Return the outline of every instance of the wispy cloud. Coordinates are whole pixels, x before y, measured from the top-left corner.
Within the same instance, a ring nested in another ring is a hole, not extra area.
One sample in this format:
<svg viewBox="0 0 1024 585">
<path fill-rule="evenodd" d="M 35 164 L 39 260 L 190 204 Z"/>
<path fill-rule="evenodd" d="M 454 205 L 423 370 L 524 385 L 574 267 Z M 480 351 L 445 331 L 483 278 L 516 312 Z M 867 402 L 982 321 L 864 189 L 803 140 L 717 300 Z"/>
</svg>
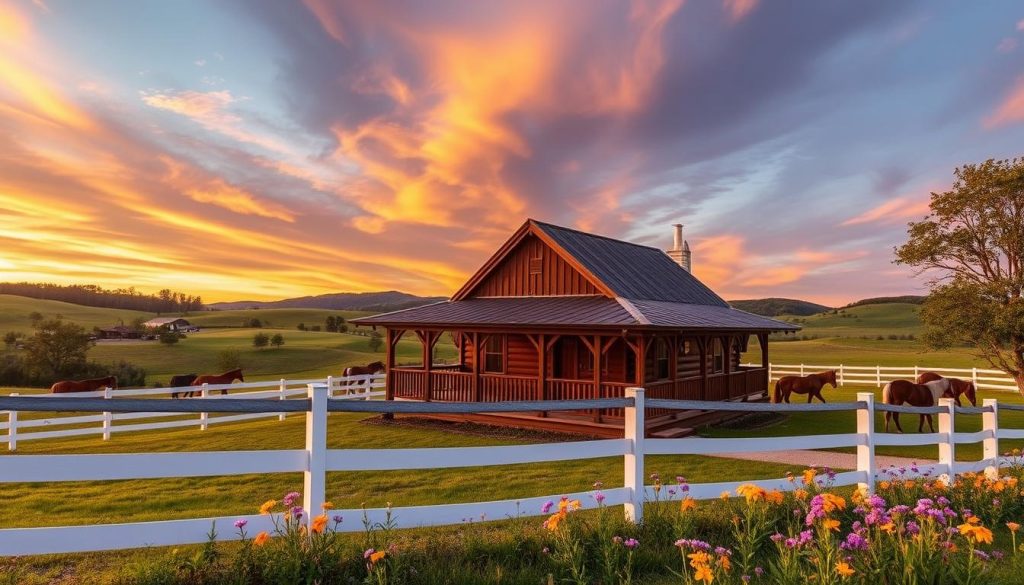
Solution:
<svg viewBox="0 0 1024 585">
<path fill-rule="evenodd" d="M 997 107 L 992 113 L 983 120 L 984 127 L 988 129 L 993 129 L 1024 121 L 1024 75 L 1016 80 L 1016 82 Z"/>
<path fill-rule="evenodd" d="M 929 205 L 928 200 L 907 196 L 893 198 L 852 218 L 846 220 L 839 225 L 846 226 L 873 223 L 897 223 L 912 218 L 920 218 L 929 212 Z"/>
</svg>

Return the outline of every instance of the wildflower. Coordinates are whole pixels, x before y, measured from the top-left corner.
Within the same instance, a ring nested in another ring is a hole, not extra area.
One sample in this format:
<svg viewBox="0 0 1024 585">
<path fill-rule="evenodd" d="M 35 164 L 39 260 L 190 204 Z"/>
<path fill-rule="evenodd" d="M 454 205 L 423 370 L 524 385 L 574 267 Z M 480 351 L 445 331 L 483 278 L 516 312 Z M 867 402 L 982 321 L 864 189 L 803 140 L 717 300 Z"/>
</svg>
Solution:
<svg viewBox="0 0 1024 585">
<path fill-rule="evenodd" d="M 328 518 L 326 514 L 321 514 L 313 519 L 310 529 L 314 534 L 318 534 L 323 532 L 326 527 L 328 522 Z"/>
<path fill-rule="evenodd" d="M 804 485 L 809 486 L 815 485 L 816 470 L 812 468 L 804 471 L 802 475 Z"/>
<path fill-rule="evenodd" d="M 729 500 L 731 496 L 730 492 L 726 491 L 722 491 L 724 492 L 721 492 L 720 497 L 723 501 L 725 501 Z"/>
<path fill-rule="evenodd" d="M 548 514 L 554 505 L 554 502 L 550 500 L 546 502 L 541 506 L 541 510 L 542 514 Z"/>
<path fill-rule="evenodd" d="M 563 511 L 561 511 L 552 515 L 544 522 L 543 526 L 550 531 L 555 532 L 558 528 L 560 522 L 566 518 L 566 513 Z"/>
<path fill-rule="evenodd" d="M 385 558 L 386 554 L 386 551 L 378 551 L 371 554 L 369 558 L 370 564 L 373 565 Z"/>
<path fill-rule="evenodd" d="M 324 502 L 321 507 L 323 512 L 327 512 L 333 509 L 334 509 L 334 507 L 333 503 L 329 502 Z"/>
<path fill-rule="evenodd" d="M 696 508 L 696 501 L 689 496 L 680 501 L 680 512 L 686 512 L 692 510 Z"/>
<path fill-rule="evenodd" d="M 755 484 L 748 483 L 739 486 L 736 490 L 736 494 L 743 496 L 748 504 L 754 502 L 764 500 L 766 496 L 767 492 Z"/>
<path fill-rule="evenodd" d="M 803 489 L 796 489 L 794 492 L 794 497 L 798 500 L 802 501 L 807 499 L 808 495 L 807 491 Z"/>
<path fill-rule="evenodd" d="M 603 503 L 606 498 L 604 494 L 600 492 L 598 492 L 593 496 L 599 505 L 603 504 Z"/>
<path fill-rule="evenodd" d="M 690 559 L 690 564 L 693 568 L 697 568 L 701 565 L 707 565 L 710 560 L 708 553 L 703 551 L 697 551 L 686 556 Z"/>
<path fill-rule="evenodd" d="M 332 520 L 335 524 L 339 524 L 343 522 L 343 517 L 340 515 L 333 515 Z"/>
<path fill-rule="evenodd" d="M 765 572 L 763 568 L 759 566 L 756 566 L 754 570 L 755 574 L 759 577 L 763 576 L 764 572 Z"/>
<path fill-rule="evenodd" d="M 640 544 L 637 540 L 633 538 L 629 538 L 623 542 L 623 546 L 629 549 L 635 549 Z"/>
<path fill-rule="evenodd" d="M 295 501 L 299 499 L 302 496 L 297 492 L 290 492 L 284 496 L 282 502 L 285 507 L 289 507 L 293 505 Z"/>
<path fill-rule="evenodd" d="M 784 500 L 784 494 L 779 490 L 773 490 L 770 492 L 768 492 L 765 498 L 766 501 L 773 504 L 781 504 Z"/>
<path fill-rule="evenodd" d="M 259 509 L 259 513 L 262 515 L 268 515 L 271 511 L 277 504 L 277 500 L 267 500 Z"/>
<path fill-rule="evenodd" d="M 785 539 L 785 536 L 782 534 L 777 532 L 770 536 L 770 540 L 771 540 L 776 543 L 777 543 Z"/>
<path fill-rule="evenodd" d="M 370 556 L 376 552 L 374 548 L 370 548 L 365 551 L 364 552 L 364 559 L 368 560 Z"/>
<path fill-rule="evenodd" d="M 603 482 L 599 481 L 595 481 L 597 482 L 594 482 L 593 486 L 595 490 L 599 490 L 603 488 Z"/>
<path fill-rule="evenodd" d="M 826 519 L 823 523 L 823 527 L 828 530 L 839 531 L 840 521 L 833 519 Z"/>
<path fill-rule="evenodd" d="M 244 528 L 247 524 L 247 520 L 243 519 L 239 519 L 234 522 L 234 526 L 235 528 L 240 530 Z"/>
<path fill-rule="evenodd" d="M 846 562 L 839 562 L 836 566 L 836 570 L 838 574 L 844 577 L 848 577 L 853 575 L 856 571 Z"/>
<path fill-rule="evenodd" d="M 707 584 L 711 584 L 714 578 L 712 571 L 707 565 L 701 565 L 696 568 L 694 576 L 694 581 L 702 581 Z"/>
<path fill-rule="evenodd" d="M 980 543 L 991 544 L 993 539 L 993 534 L 990 530 L 979 524 L 970 522 L 970 519 L 968 522 L 960 525 L 957 528 L 960 534 L 965 536 L 969 541 Z"/>
<path fill-rule="evenodd" d="M 253 544 L 257 546 L 263 546 L 269 539 L 269 535 L 266 531 L 262 531 L 253 539 Z"/>
<path fill-rule="evenodd" d="M 612 538 L 612 542 L 617 545 L 622 544 L 623 540 L 621 536 L 615 536 Z"/>
<path fill-rule="evenodd" d="M 1021 524 L 1017 523 L 1011 521 L 1006 523 L 1007 528 L 1012 532 L 1016 533 L 1020 528 Z"/>
</svg>

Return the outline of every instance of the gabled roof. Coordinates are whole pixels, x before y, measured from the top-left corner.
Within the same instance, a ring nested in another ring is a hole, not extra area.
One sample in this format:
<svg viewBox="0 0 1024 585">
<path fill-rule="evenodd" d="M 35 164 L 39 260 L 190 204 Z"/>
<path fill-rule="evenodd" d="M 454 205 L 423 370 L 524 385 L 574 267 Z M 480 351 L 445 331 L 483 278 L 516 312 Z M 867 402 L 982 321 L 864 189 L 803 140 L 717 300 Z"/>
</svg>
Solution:
<svg viewBox="0 0 1024 585">
<path fill-rule="evenodd" d="M 183 318 L 179 317 L 160 317 L 158 318 L 154 318 L 149 320 L 144 323 L 145 325 L 154 326 L 158 326 L 170 324 L 179 321 L 183 321 L 188 324 L 188 321 Z"/>
<path fill-rule="evenodd" d="M 709 330 L 796 331 L 798 326 L 731 308 L 723 299 L 660 250 L 532 220 L 525 222 L 449 301 L 352 320 L 359 325 L 435 325 L 448 327 L 481 326 L 527 326 L 660 327 Z M 473 298 L 472 293 L 484 280 L 530 234 L 539 238 L 583 275 L 604 295 L 535 297 L 530 296 Z"/>
</svg>

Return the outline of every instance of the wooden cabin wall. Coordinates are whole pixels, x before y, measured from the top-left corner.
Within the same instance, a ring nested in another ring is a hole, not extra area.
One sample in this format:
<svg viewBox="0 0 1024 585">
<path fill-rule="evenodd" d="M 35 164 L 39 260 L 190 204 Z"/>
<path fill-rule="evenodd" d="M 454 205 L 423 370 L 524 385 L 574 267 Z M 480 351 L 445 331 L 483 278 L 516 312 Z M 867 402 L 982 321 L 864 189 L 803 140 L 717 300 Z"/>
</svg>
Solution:
<svg viewBox="0 0 1024 585">
<path fill-rule="evenodd" d="M 522 243 L 473 290 L 470 297 L 545 296 L 570 295 L 591 295 L 600 294 L 593 284 L 536 237 L 531 235 L 525 238 Z"/>
<path fill-rule="evenodd" d="M 536 377 L 538 373 L 538 364 L 536 348 L 526 336 L 521 334 L 508 334 L 506 338 L 506 354 L 505 359 L 507 375 Z"/>
<path fill-rule="evenodd" d="M 700 352 L 698 342 L 696 338 L 685 337 L 681 339 L 679 346 L 679 353 L 677 357 L 677 365 L 678 379 L 699 378 L 700 374 Z M 684 353 L 686 342 L 689 342 L 690 348 L 690 353 Z"/>
</svg>

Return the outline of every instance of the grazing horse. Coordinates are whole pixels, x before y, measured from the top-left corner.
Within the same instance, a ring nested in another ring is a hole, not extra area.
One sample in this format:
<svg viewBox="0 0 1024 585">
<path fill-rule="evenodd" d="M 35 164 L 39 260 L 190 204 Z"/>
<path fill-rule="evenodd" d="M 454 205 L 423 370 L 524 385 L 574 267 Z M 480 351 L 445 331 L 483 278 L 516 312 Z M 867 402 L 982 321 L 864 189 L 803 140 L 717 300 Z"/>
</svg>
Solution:
<svg viewBox="0 0 1024 585">
<path fill-rule="evenodd" d="M 169 386 L 172 388 L 177 388 L 191 386 L 196 378 L 198 377 L 198 374 L 192 373 L 194 374 L 179 375 L 175 375 L 170 379 Z M 173 392 L 170 397 L 175 399 L 179 397 L 180 392 Z"/>
<path fill-rule="evenodd" d="M 946 379 L 950 381 L 954 400 L 958 406 L 962 405 L 960 399 L 961 395 L 965 395 L 973 407 L 977 405 L 976 388 L 973 382 L 950 377 L 946 378 L 934 372 L 923 372 L 916 379 L 916 384 L 923 384 L 937 380 Z"/>
<path fill-rule="evenodd" d="M 944 378 L 921 384 L 916 384 L 907 380 L 895 380 L 886 384 L 883 389 L 883 403 L 897 406 L 905 404 L 917 407 L 936 406 L 940 398 L 953 398 L 953 392 L 950 380 Z M 888 432 L 890 419 L 894 421 L 898 432 L 903 433 L 899 420 L 899 413 L 885 412 L 885 432 Z M 926 417 L 931 431 L 935 433 L 931 414 L 921 414 L 918 432 L 923 432 L 923 427 Z"/>
<path fill-rule="evenodd" d="M 345 377 L 362 375 L 370 375 L 379 373 L 385 371 L 385 363 L 377 361 L 364 366 L 354 366 L 345 368 L 343 374 Z"/>
<path fill-rule="evenodd" d="M 199 375 L 192 382 L 191 386 L 198 387 L 204 384 L 231 384 L 236 380 L 244 382 L 243 374 L 241 369 L 235 369 L 219 375 Z M 200 393 L 198 390 L 182 393 L 187 397 L 193 397 Z M 221 395 L 227 395 L 227 390 L 222 388 Z"/>
<path fill-rule="evenodd" d="M 87 392 L 94 391 L 108 387 L 112 389 L 117 389 L 117 380 L 116 376 L 107 376 L 109 377 L 76 381 L 70 380 L 59 381 L 53 384 L 50 389 L 51 393 L 64 393 Z"/>
<path fill-rule="evenodd" d="M 807 402 L 810 403 L 815 396 L 823 403 L 826 402 L 822 396 L 821 391 L 825 384 L 831 384 L 833 388 L 837 387 L 835 369 L 805 376 L 784 376 L 776 382 L 773 401 L 777 403 L 784 402 L 789 403 L 790 393 L 808 394 Z"/>
</svg>

